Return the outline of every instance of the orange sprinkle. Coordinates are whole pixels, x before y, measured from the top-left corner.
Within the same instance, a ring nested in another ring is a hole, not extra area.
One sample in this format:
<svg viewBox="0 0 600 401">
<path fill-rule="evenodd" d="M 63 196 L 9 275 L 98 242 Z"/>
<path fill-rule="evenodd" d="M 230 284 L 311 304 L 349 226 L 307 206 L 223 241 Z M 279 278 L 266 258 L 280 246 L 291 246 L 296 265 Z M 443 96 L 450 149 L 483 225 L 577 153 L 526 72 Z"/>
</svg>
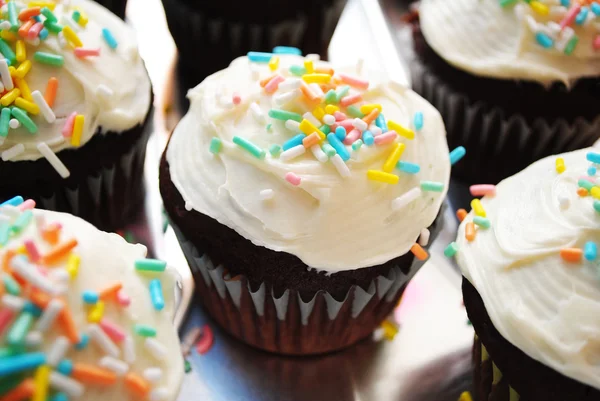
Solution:
<svg viewBox="0 0 600 401">
<path fill-rule="evenodd" d="M 468 241 L 474 241 L 476 235 L 475 226 L 473 222 L 470 222 L 466 224 L 465 232 L 465 236 Z"/>
<path fill-rule="evenodd" d="M 31 28 L 36 22 L 34 19 L 31 19 L 27 21 L 19 28 L 18 33 L 20 37 L 26 38 L 28 35 L 28 33 Z"/>
<path fill-rule="evenodd" d="M 334 90 L 338 87 L 336 85 L 329 83 L 325 84 L 319 84 L 319 85 L 324 93 L 326 93 L 330 90 Z"/>
<path fill-rule="evenodd" d="M 314 145 L 319 143 L 320 139 L 319 135 L 315 132 L 314 132 L 303 139 L 303 145 L 305 148 L 309 148 Z"/>
<path fill-rule="evenodd" d="M 72 344 L 76 344 L 80 342 L 80 338 L 75 321 L 71 312 L 67 305 L 65 304 L 61 311 L 58 319 L 66 337 L 67 337 Z"/>
<path fill-rule="evenodd" d="M 122 283 L 120 282 L 115 282 L 105 287 L 99 291 L 99 298 L 105 300 L 115 295 L 119 292 L 118 291 L 122 289 Z"/>
<path fill-rule="evenodd" d="M 52 108 L 56 97 L 58 86 L 58 79 L 54 77 L 51 77 L 48 81 L 44 97 L 47 103 Z"/>
<path fill-rule="evenodd" d="M 315 68 L 315 73 L 321 74 L 325 74 L 333 76 L 334 74 L 334 70 L 333 68 L 323 67 L 318 67 L 320 68 Z"/>
<path fill-rule="evenodd" d="M 124 381 L 127 388 L 133 395 L 140 399 L 144 399 L 150 391 L 150 384 L 144 379 L 138 375 L 134 373 L 129 373 L 124 376 Z"/>
<path fill-rule="evenodd" d="M 456 215 L 460 223 L 461 222 L 462 222 L 468 214 L 466 210 L 461 208 L 457 210 Z"/>
<path fill-rule="evenodd" d="M 427 251 L 422 248 L 419 244 L 415 243 L 411 248 L 411 251 L 418 260 L 423 261 L 427 259 L 429 255 L 428 255 Z"/>
<path fill-rule="evenodd" d="M 50 302 L 51 301 L 51 297 L 39 290 L 32 290 L 29 296 L 30 300 L 33 304 L 41 309 L 45 309 Z"/>
<path fill-rule="evenodd" d="M 260 86 L 264 88 L 271 80 L 277 76 L 277 74 L 276 74 L 271 75 L 271 76 L 260 81 Z"/>
<path fill-rule="evenodd" d="M 33 379 L 26 379 L 12 390 L 0 398 L 1 401 L 24 401 L 29 399 L 32 397 L 35 390 L 35 385 Z"/>
<path fill-rule="evenodd" d="M 300 88 L 305 97 L 309 99 L 310 101 L 314 101 L 318 100 L 318 96 L 312 91 L 306 83 L 303 80 Z"/>
<path fill-rule="evenodd" d="M 561 249 L 560 254 L 563 260 L 567 261 L 568 262 L 580 262 L 582 258 L 583 252 L 581 249 L 577 248 L 563 248 L 565 249 Z"/>
<path fill-rule="evenodd" d="M 45 255 L 44 255 L 42 259 L 42 263 L 46 265 L 51 265 L 56 263 L 68 255 L 71 250 L 76 247 L 78 243 L 76 239 L 71 239 L 67 241 L 60 244 L 55 247 Z"/>
<path fill-rule="evenodd" d="M 58 225 L 54 224 L 50 224 L 50 225 L 45 226 L 42 230 L 41 234 L 43 239 L 47 242 L 53 245 L 57 244 L 59 240 L 60 229 Z"/>
<path fill-rule="evenodd" d="M 586 197 L 588 195 L 588 191 L 585 188 L 581 187 L 579 189 L 578 187 L 577 194 L 581 197 Z"/>
<path fill-rule="evenodd" d="M 16 254 L 15 250 L 10 249 L 9 248 L 4 255 L 2 262 L 2 267 L 3 271 L 8 272 L 12 272 L 12 269 L 10 267 L 10 261 Z"/>
<path fill-rule="evenodd" d="M 111 385 L 117 382 L 117 378 L 116 374 L 109 370 L 104 369 L 88 364 L 76 363 L 73 367 L 72 375 L 73 379 L 88 384 L 101 385 Z"/>
<path fill-rule="evenodd" d="M 19 20 L 22 21 L 26 21 L 35 16 L 39 15 L 42 8 L 38 7 L 29 7 L 31 8 L 26 8 L 21 11 L 18 16 Z"/>
<path fill-rule="evenodd" d="M 363 121 L 370 125 L 371 124 L 373 123 L 378 116 L 380 112 L 379 110 L 375 108 L 369 114 L 363 118 Z"/>
</svg>

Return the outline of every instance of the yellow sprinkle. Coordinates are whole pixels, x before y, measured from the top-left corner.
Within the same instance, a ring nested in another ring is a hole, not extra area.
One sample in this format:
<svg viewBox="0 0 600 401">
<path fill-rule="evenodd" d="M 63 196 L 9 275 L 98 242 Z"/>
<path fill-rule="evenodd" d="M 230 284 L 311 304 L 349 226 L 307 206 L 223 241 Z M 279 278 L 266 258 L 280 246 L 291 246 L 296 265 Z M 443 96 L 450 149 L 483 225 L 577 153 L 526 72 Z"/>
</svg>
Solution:
<svg viewBox="0 0 600 401">
<path fill-rule="evenodd" d="M 530 6 L 534 11 L 540 15 L 545 16 L 549 15 L 549 7 L 539 1 L 530 1 Z"/>
<path fill-rule="evenodd" d="M 563 158 L 557 158 L 556 161 L 556 169 L 557 173 L 562 174 L 566 169 L 565 165 L 564 160 Z"/>
<path fill-rule="evenodd" d="M 315 108 L 312 113 L 318 120 L 322 120 L 325 114 L 325 110 L 321 107 L 319 106 Z"/>
<path fill-rule="evenodd" d="M 25 99 L 29 101 L 33 101 L 32 95 L 28 85 L 25 79 L 15 76 L 14 79 L 15 85 L 19 88 L 21 92 L 21 96 Z"/>
<path fill-rule="evenodd" d="M 9 72 L 12 78 L 16 77 L 16 68 L 13 66 L 9 66 L 8 69 L 9 67 Z"/>
<path fill-rule="evenodd" d="M 598 199 L 600 200 L 600 187 L 596 186 L 595 186 L 591 188 L 590 193 L 590 194 L 593 198 Z"/>
<path fill-rule="evenodd" d="M 337 106 L 332 104 L 325 106 L 325 110 L 326 114 L 328 114 L 332 115 L 336 112 L 340 110 L 341 109 Z"/>
<path fill-rule="evenodd" d="M 360 107 L 360 109 L 361 113 L 365 114 L 365 115 L 370 113 L 372 110 L 377 109 L 381 112 L 382 110 L 382 106 L 379 104 L 368 104 Z"/>
<path fill-rule="evenodd" d="M 82 47 L 83 45 L 82 41 L 80 39 L 70 26 L 66 25 L 66 27 L 65 25 L 62 32 L 63 32 L 65 39 L 75 47 Z"/>
<path fill-rule="evenodd" d="M 105 306 L 104 301 L 98 301 L 92 308 L 89 313 L 88 316 L 88 322 L 93 323 L 98 323 L 102 320 L 104 313 Z"/>
<path fill-rule="evenodd" d="M 396 335 L 399 331 L 399 329 L 392 323 L 387 320 L 385 320 L 385 321 L 381 323 L 381 327 L 384 331 L 384 335 L 386 339 L 390 341 L 393 340 Z"/>
<path fill-rule="evenodd" d="M 21 97 L 19 97 L 15 100 L 14 105 L 26 111 L 31 114 L 36 115 L 40 114 L 40 110 L 38 105 L 32 102 L 28 101 Z"/>
<path fill-rule="evenodd" d="M 307 72 L 307 74 L 313 74 L 314 72 L 314 64 L 312 60 L 305 60 L 304 65 Z"/>
<path fill-rule="evenodd" d="M 471 395 L 468 391 L 464 391 L 460 396 L 458 401 L 472 401 L 472 399 Z"/>
<path fill-rule="evenodd" d="M 1 105 L 6 107 L 12 104 L 16 99 L 16 98 L 20 96 L 21 92 L 19 88 L 14 88 L 0 98 L 0 103 Z"/>
<path fill-rule="evenodd" d="M 299 125 L 300 130 L 308 136 L 314 132 L 318 132 L 317 133 L 322 141 L 325 137 L 325 134 L 316 127 L 309 121 L 305 119 Z"/>
<path fill-rule="evenodd" d="M 16 43 L 16 58 L 18 62 L 23 63 L 24 61 L 28 61 L 26 56 L 26 49 L 25 42 L 22 40 L 18 40 Z"/>
<path fill-rule="evenodd" d="M 19 254 L 26 254 L 28 253 L 26 247 L 23 245 L 22 245 L 18 248 L 17 248 L 16 252 Z"/>
<path fill-rule="evenodd" d="M 486 213 L 479 199 L 473 199 L 471 202 L 471 206 L 476 215 L 482 217 L 486 217 Z"/>
<path fill-rule="evenodd" d="M 29 8 L 34 7 L 39 7 L 41 8 L 46 7 L 50 9 L 52 11 L 55 9 L 56 5 L 57 4 L 53 2 L 33 1 L 35 2 L 29 2 L 28 5 Z"/>
<path fill-rule="evenodd" d="M 89 19 L 87 15 L 80 7 L 73 7 L 74 9 L 80 13 L 80 17 L 78 23 L 80 26 L 85 27 L 89 21 Z"/>
<path fill-rule="evenodd" d="M 5 30 L 4 30 L 0 32 L 0 38 L 2 38 L 2 39 L 10 42 L 14 42 L 17 41 L 18 37 L 18 36 L 13 33 L 13 32 Z"/>
<path fill-rule="evenodd" d="M 17 69 L 16 68 L 15 76 L 19 78 L 24 78 L 26 75 L 31 69 L 32 65 L 31 61 L 27 60 L 25 60 L 25 61 L 21 63 Z"/>
<path fill-rule="evenodd" d="M 77 276 L 81 259 L 80 259 L 79 255 L 72 253 L 68 256 L 66 271 L 68 272 L 71 278 L 72 279 L 73 279 Z"/>
<path fill-rule="evenodd" d="M 71 137 L 71 142 L 73 146 L 80 146 L 82 133 L 84 125 L 85 120 L 83 115 L 77 115 L 74 120 L 72 138 Z"/>
<path fill-rule="evenodd" d="M 331 75 L 327 74 L 306 74 L 301 78 L 307 83 L 312 84 L 310 83 L 324 84 L 329 83 L 331 80 Z"/>
<path fill-rule="evenodd" d="M 277 56 L 272 56 L 270 61 L 269 62 L 269 67 L 271 70 L 272 71 L 276 71 L 279 67 L 280 62 L 280 58 Z"/>
<path fill-rule="evenodd" d="M 399 177 L 393 174 L 388 173 L 383 171 L 374 170 L 370 170 L 367 172 L 367 176 L 370 180 L 382 182 L 390 184 L 397 184 L 399 180 Z"/>
<path fill-rule="evenodd" d="M 399 124 L 391 120 L 388 120 L 387 124 L 389 129 L 394 131 L 399 135 L 408 139 L 413 140 L 415 136 L 415 132 L 411 130 L 406 128 Z"/>
<path fill-rule="evenodd" d="M 396 166 L 405 149 L 405 144 L 401 143 L 396 143 L 393 147 L 392 151 L 388 157 L 384 165 L 383 170 L 388 173 L 392 172 Z"/>
<path fill-rule="evenodd" d="M 42 365 L 36 369 L 34 376 L 34 392 L 31 401 L 46 401 L 47 399 L 49 385 L 49 381 L 51 369 L 48 365 Z"/>
</svg>

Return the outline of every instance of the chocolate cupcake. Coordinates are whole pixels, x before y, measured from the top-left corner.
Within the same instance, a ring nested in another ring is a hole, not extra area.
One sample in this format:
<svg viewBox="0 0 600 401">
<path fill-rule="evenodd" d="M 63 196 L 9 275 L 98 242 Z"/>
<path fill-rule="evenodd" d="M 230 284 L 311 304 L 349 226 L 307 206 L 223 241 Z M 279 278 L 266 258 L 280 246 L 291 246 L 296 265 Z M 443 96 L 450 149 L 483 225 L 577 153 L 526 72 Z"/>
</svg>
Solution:
<svg viewBox="0 0 600 401">
<path fill-rule="evenodd" d="M 187 258 L 194 271 L 204 307 L 227 331 L 249 344 L 270 351 L 291 354 L 317 354 L 344 348 L 370 335 L 375 327 L 393 310 L 406 285 L 428 255 L 416 241 L 420 238 L 423 247 L 434 238 L 440 226 L 440 210 L 447 188 L 450 166 L 443 122 L 435 109 L 412 91 L 382 79 L 381 75 L 363 72 L 360 62 L 356 67 L 334 71 L 331 65 L 294 56 L 281 56 L 267 65 L 270 56 L 255 53 L 235 60 L 228 68 L 211 76 L 188 94 L 192 107 L 174 131 L 161 162 L 160 187 L 167 212 Z"/>
<path fill-rule="evenodd" d="M 495 183 L 521 170 L 536 160 L 549 155 L 590 146 L 600 137 L 600 114 L 596 105 L 600 99 L 600 53 L 597 49 L 596 26 L 600 9 L 580 1 L 543 1 L 539 2 L 458 0 L 449 2 L 444 0 L 422 0 L 420 7 L 420 21 L 415 27 L 415 48 L 417 56 L 412 65 L 413 88 L 432 103 L 441 113 L 447 126 L 449 147 L 464 145 L 470 151 L 464 161 L 452 172 L 458 177 L 472 183 Z"/>
<path fill-rule="evenodd" d="M 77 3 L 77 8 L 59 4 L 51 8 L 14 9 L 10 12 L 23 18 L 17 18 L 18 33 L 12 33 L 10 22 L 6 21 L 0 28 L 5 36 L 26 35 L 26 40 L 0 42 L 1 51 L 8 60 L 0 63 L 3 92 L 0 122 L 0 202 L 19 194 L 35 200 L 40 207 L 75 214 L 106 230 L 121 228 L 139 211 L 144 201 L 143 166 L 151 116 L 151 84 L 143 63 L 138 53 L 133 31 L 107 10 L 93 2 L 86 0 Z"/>
<path fill-rule="evenodd" d="M 347 0 L 333 0 L 283 1 L 261 0 L 251 2 L 243 2 L 235 0 L 216 1 L 184 0 L 163 0 L 168 26 L 179 51 L 179 73 L 187 88 L 195 86 L 209 75 L 227 67 L 233 59 L 245 55 L 250 51 L 270 52 L 275 47 L 281 45 L 291 46 L 302 49 L 308 54 L 314 53 L 326 57 L 329 43 Z"/>
<path fill-rule="evenodd" d="M 464 275 L 463 286 L 464 303 L 476 334 L 474 349 L 474 375 L 476 392 L 480 401 L 537 401 L 600 400 L 600 374 L 597 368 L 600 352 L 598 344 L 600 300 L 597 245 L 600 241 L 598 187 L 597 164 L 600 160 L 600 154 L 589 148 L 542 159 L 516 175 L 500 182 L 494 197 L 488 196 L 473 204 L 474 209 L 460 225 L 457 242 L 450 249 L 458 250 L 456 257 Z"/>
</svg>

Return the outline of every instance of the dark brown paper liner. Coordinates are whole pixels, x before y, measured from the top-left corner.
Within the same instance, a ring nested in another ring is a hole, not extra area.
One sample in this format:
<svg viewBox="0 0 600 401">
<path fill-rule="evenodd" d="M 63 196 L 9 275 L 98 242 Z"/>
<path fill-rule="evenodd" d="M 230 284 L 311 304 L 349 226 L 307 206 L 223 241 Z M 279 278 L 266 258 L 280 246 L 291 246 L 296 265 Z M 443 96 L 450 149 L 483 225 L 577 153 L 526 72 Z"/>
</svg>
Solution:
<svg viewBox="0 0 600 401">
<path fill-rule="evenodd" d="M 424 262 L 415 259 L 408 273 L 404 274 L 399 267 L 394 267 L 386 277 L 380 276 L 373 281 L 367 291 L 358 286 L 352 286 L 342 301 L 337 301 L 328 293 L 320 291 L 310 300 L 302 299 L 296 290 L 287 289 L 281 296 L 277 297 L 268 283 L 262 283 L 259 288 L 251 288 L 246 277 L 241 275 L 232 278 L 223 266 L 215 266 L 209 257 L 186 239 L 177 226 L 172 225 L 196 280 L 197 289 L 204 307 L 213 318 L 231 335 L 252 346 L 271 352 L 293 355 L 321 354 L 346 348 L 371 335 L 374 329 L 393 311 L 407 284 Z M 442 212 L 431 227 L 430 245 L 442 228 Z"/>
<path fill-rule="evenodd" d="M 93 0 L 97 3 L 103 6 L 119 17 L 124 20 L 126 12 L 127 0 Z"/>
<path fill-rule="evenodd" d="M 122 228 L 138 214 L 143 206 L 145 194 L 143 173 L 147 141 L 151 132 L 152 111 L 149 111 L 144 123 L 124 132 L 118 133 L 109 132 L 105 134 L 97 132 L 90 141 L 80 148 L 60 151 L 57 155 L 70 171 L 70 177 L 64 180 L 44 158 L 33 161 L 0 161 L 0 181 L 8 184 L 0 185 L 0 202 L 18 195 L 35 200 L 38 208 L 58 211 L 73 214 L 86 220 L 102 230 L 111 231 Z"/>
<path fill-rule="evenodd" d="M 454 91 L 438 76 L 430 72 L 426 66 L 415 59 L 411 64 L 412 88 L 439 110 L 445 122 L 450 150 L 463 145 L 467 150 L 467 155 L 452 168 L 453 176 L 471 183 L 487 183 L 494 184 L 522 170 L 537 160 L 551 155 L 592 146 L 600 137 L 600 113 L 594 121 L 587 121 L 582 118 L 577 119 L 571 124 L 561 118 L 552 123 L 542 118 L 529 121 L 523 116 L 518 114 L 510 115 L 498 107 L 490 107 L 481 102 L 471 101 L 464 95 Z"/>
</svg>

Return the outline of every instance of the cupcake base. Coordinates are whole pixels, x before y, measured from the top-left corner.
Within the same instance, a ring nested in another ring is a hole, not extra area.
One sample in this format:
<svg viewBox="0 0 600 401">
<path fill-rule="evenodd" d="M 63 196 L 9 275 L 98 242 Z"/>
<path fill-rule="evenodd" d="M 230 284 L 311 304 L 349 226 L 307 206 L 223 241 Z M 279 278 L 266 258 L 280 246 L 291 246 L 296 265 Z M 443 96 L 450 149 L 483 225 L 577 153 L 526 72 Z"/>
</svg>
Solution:
<svg viewBox="0 0 600 401">
<path fill-rule="evenodd" d="M 531 358 L 502 337 L 489 318 L 482 299 L 476 290 L 469 281 L 463 278 L 463 292 L 464 302 L 470 320 L 475 330 L 476 336 L 473 350 L 474 382 L 475 393 L 479 401 L 591 401 L 600 399 L 600 390 L 596 389 L 567 377 Z"/>
</svg>

